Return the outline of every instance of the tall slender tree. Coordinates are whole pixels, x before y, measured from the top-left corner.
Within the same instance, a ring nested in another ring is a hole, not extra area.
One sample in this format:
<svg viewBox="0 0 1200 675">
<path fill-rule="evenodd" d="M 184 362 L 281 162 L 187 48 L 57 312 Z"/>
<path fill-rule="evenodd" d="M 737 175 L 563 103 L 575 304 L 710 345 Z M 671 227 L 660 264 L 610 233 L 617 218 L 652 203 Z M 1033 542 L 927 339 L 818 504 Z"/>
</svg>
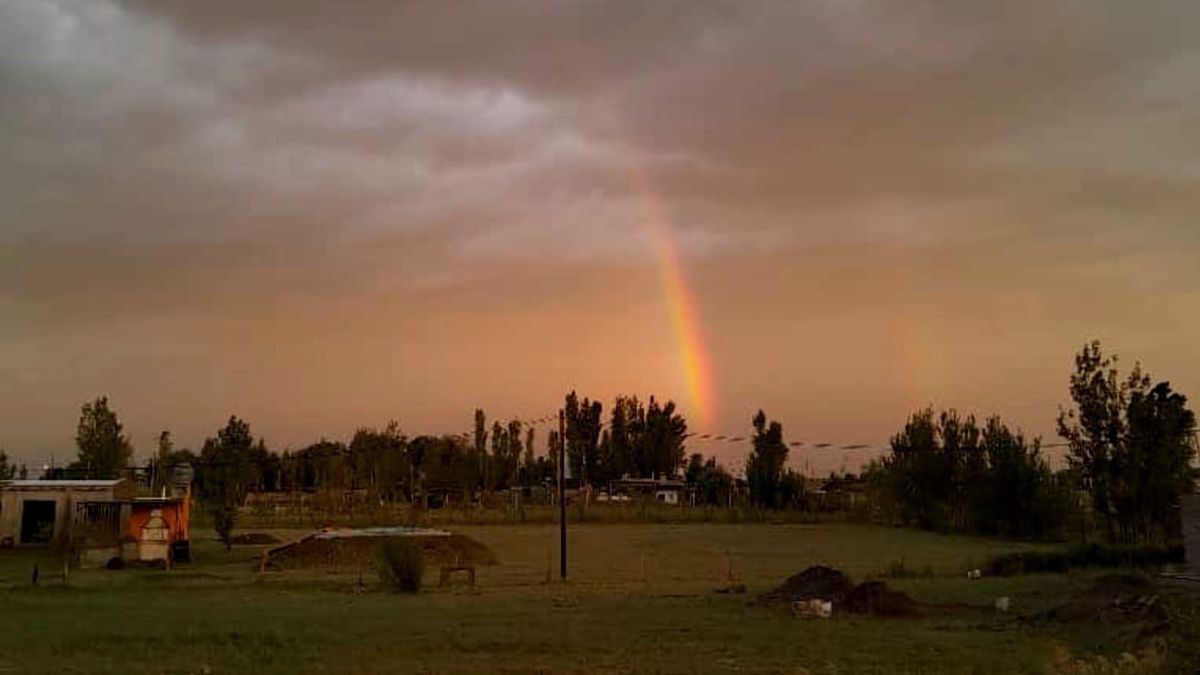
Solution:
<svg viewBox="0 0 1200 675">
<path fill-rule="evenodd" d="M 479 465 L 480 484 L 479 489 L 488 489 L 488 461 L 487 448 L 488 434 L 486 424 L 486 415 L 482 409 L 476 408 L 474 414 L 474 449 Z"/>
<path fill-rule="evenodd" d="M 252 455 L 254 443 L 249 424 L 232 415 L 226 426 L 219 430 L 216 437 L 207 439 L 201 452 L 202 484 L 202 500 L 214 521 L 214 529 L 228 550 L 231 546 L 230 536 L 236 523 L 238 509 L 245 499 L 248 490 L 254 479 L 254 464 Z"/>
<path fill-rule="evenodd" d="M 531 424 L 526 431 L 523 464 L 523 478 L 522 483 L 525 485 L 532 485 L 536 462 L 535 457 L 535 427 Z"/>
<path fill-rule="evenodd" d="M 636 397 L 617 396 L 612 409 L 609 428 L 609 445 L 608 458 L 610 466 L 609 473 L 615 478 L 639 473 L 640 469 L 635 460 L 635 446 L 637 441 L 634 429 L 639 420 L 644 421 L 644 412 Z"/>
<path fill-rule="evenodd" d="M 488 479 L 488 489 L 497 489 L 505 486 L 505 470 L 507 459 L 509 441 L 506 428 L 498 421 L 494 421 L 491 432 L 491 452 L 489 460 Z"/>
<path fill-rule="evenodd" d="M 521 421 L 515 419 L 509 421 L 506 431 L 506 452 L 504 460 L 504 474 L 506 487 L 512 487 L 518 483 L 523 449 L 523 425 Z"/>
<path fill-rule="evenodd" d="M 747 459 L 746 474 L 751 499 L 758 507 L 775 508 L 781 506 L 779 488 L 789 450 L 783 441 L 782 425 L 774 420 L 769 423 L 764 412 L 760 409 L 752 421 L 754 430 L 752 451 Z"/>
<path fill-rule="evenodd" d="M 574 390 L 565 397 L 565 432 L 566 450 L 572 477 L 579 479 L 582 484 L 587 484 L 596 471 L 598 457 L 597 452 L 601 427 L 602 404 L 598 401 L 590 401 L 585 397 L 581 402 Z"/>
<path fill-rule="evenodd" d="M 133 450 L 128 438 L 123 432 L 123 426 L 114 411 L 110 409 L 107 397 L 102 396 L 82 406 L 76 434 L 78 457 L 72 468 L 92 478 L 103 479 L 118 478 L 127 465 L 132 455 Z"/>
<path fill-rule="evenodd" d="M 0 448 L 0 481 L 8 480 L 12 480 L 18 475 L 18 466 L 11 462 L 6 452 Z"/>
<path fill-rule="evenodd" d="M 150 461 L 151 477 L 151 487 L 154 494 L 159 494 L 171 484 L 172 478 L 171 474 L 172 470 L 171 466 L 174 449 L 174 444 L 169 430 L 163 430 L 158 436 L 156 454 Z"/>
<path fill-rule="evenodd" d="M 652 395 L 645 410 L 644 420 L 640 426 L 639 444 L 642 448 L 638 454 L 644 459 L 643 475 L 667 478 L 674 477 L 684 464 L 687 425 L 685 419 L 675 411 L 675 403 L 669 400 L 664 404 L 660 404 Z"/>
</svg>

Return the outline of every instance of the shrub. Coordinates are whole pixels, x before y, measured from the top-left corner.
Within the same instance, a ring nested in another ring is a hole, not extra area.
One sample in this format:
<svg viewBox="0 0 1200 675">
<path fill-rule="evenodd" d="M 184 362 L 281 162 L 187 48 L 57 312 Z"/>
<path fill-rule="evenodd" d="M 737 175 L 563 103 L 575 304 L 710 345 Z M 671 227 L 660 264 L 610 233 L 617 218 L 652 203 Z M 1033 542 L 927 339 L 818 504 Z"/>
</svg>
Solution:
<svg viewBox="0 0 1200 675">
<path fill-rule="evenodd" d="M 1147 567 L 1184 562 L 1185 555 L 1182 545 L 1174 544 L 1166 546 L 1144 545 L 1103 545 L 1094 543 L 1071 548 L 1070 555 L 1073 566 L 1089 566 L 1112 567 L 1120 566 L 1137 567 Z"/>
<path fill-rule="evenodd" d="M 238 512 L 236 507 L 222 504 L 212 507 L 212 514 L 214 527 L 219 539 L 225 546 L 227 551 L 232 549 L 231 535 L 236 523 Z"/>
<path fill-rule="evenodd" d="M 1112 546 L 1093 543 L 1074 547 L 1066 550 L 1018 552 L 1000 555 L 988 560 L 983 570 L 988 576 L 1009 576 L 1027 573 L 1048 572 L 1065 572 L 1072 568 L 1104 567 L 1123 567 L 1142 568 L 1182 562 L 1184 555 L 1182 546 Z"/>
<path fill-rule="evenodd" d="M 424 574 L 425 563 L 420 546 L 411 541 L 402 539 L 387 539 L 380 545 L 378 565 L 380 579 L 387 587 L 396 592 L 413 593 L 419 592 Z"/>
</svg>

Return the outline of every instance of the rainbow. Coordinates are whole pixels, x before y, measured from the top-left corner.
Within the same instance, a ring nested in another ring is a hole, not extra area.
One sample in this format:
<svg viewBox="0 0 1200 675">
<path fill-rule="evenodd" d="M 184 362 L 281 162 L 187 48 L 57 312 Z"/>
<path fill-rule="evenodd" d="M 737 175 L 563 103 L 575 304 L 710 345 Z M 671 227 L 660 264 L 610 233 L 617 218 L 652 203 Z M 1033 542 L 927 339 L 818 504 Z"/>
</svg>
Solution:
<svg viewBox="0 0 1200 675">
<path fill-rule="evenodd" d="M 625 147 L 623 152 L 629 183 L 642 209 L 645 228 L 652 241 L 663 294 L 678 351 L 680 367 L 695 424 L 691 428 L 711 430 L 715 421 L 715 392 L 711 367 L 696 306 L 679 249 L 678 240 L 665 204 L 653 187 L 654 179 L 645 168 L 638 153 L 633 148 Z"/>
<path fill-rule="evenodd" d="M 682 373 L 693 411 L 697 419 L 697 428 L 710 429 L 715 419 L 713 377 L 694 299 L 690 289 L 674 231 L 665 217 L 650 217 L 649 228 L 653 237 L 661 284 L 678 348 Z"/>
</svg>

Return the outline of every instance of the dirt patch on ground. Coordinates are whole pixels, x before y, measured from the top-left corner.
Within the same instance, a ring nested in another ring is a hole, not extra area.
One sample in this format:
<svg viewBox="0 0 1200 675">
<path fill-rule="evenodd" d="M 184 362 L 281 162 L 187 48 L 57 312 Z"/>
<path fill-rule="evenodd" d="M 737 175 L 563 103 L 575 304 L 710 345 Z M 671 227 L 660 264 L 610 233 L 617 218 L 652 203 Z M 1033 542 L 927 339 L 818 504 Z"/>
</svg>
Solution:
<svg viewBox="0 0 1200 675">
<path fill-rule="evenodd" d="M 1171 630 L 1171 618 L 1166 606 L 1167 598 L 1151 580 L 1137 574 L 1112 574 L 1098 577 L 1092 586 L 1065 603 L 1043 612 L 1024 617 L 1022 621 L 1036 628 L 1044 627 L 1048 624 L 1105 625 L 1107 631 L 1129 645 L 1129 650 L 1121 655 L 1119 672 L 1156 672 L 1165 649 L 1164 638 Z M 1075 657 L 1065 652 L 1048 672 L 1118 672 L 1107 667 L 1102 658 Z"/>
<path fill-rule="evenodd" d="M 831 602 L 833 614 L 866 615 L 884 617 L 914 617 L 920 615 L 917 603 L 906 594 L 892 590 L 884 581 L 871 581 L 856 585 L 841 571 L 823 566 L 813 566 L 787 579 L 779 586 L 759 596 L 757 605 L 791 611 L 804 603 L 815 600 Z"/>
<path fill-rule="evenodd" d="M 231 538 L 230 543 L 233 545 L 273 545 L 281 543 L 279 539 L 269 534 L 252 532 L 239 534 Z"/>
<path fill-rule="evenodd" d="M 331 569 L 374 569 L 380 545 L 386 540 L 394 538 L 412 542 L 420 546 L 426 562 L 432 565 L 492 565 L 497 563 L 496 556 L 487 546 L 467 536 L 456 534 L 437 536 L 406 536 L 398 537 L 374 536 L 322 538 L 312 535 L 299 541 L 272 549 L 265 554 L 265 569 L 281 570 L 326 568 Z"/>
<path fill-rule="evenodd" d="M 1091 588 L 1081 593 L 1069 602 L 1032 617 L 1035 622 L 1084 622 L 1146 624 L 1149 629 L 1167 625 L 1169 618 L 1160 596 L 1154 585 L 1146 577 L 1130 574 L 1113 574 L 1099 577 Z"/>
</svg>

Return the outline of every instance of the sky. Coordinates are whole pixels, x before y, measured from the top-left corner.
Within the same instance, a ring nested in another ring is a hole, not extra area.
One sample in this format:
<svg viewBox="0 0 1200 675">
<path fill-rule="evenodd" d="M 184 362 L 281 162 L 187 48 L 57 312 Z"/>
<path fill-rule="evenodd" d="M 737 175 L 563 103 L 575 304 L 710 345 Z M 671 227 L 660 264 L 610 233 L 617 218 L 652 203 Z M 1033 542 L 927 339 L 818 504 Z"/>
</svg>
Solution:
<svg viewBox="0 0 1200 675">
<path fill-rule="evenodd" d="M 397 420 L 408 434 L 466 431 L 478 406 L 494 418 L 536 418 L 556 410 L 568 389 L 608 402 L 619 392 L 676 400 L 695 433 L 746 434 L 757 408 L 783 423 L 789 440 L 882 445 L 913 410 L 928 405 L 996 415 L 1050 442 L 1076 350 L 1092 338 L 1193 398 L 1200 396 L 1200 189 L 1200 2 L 1152 0 L 657 2 L 421 2 L 7 0 L 0 4 L 0 448 L 29 463 L 70 460 L 80 405 L 107 394 L 143 458 L 163 428 L 193 449 L 235 413 L 278 450 Z M 792 451 L 795 466 L 853 468 L 874 451 Z M 688 448 L 740 464 L 745 447 L 693 441 Z"/>
</svg>

